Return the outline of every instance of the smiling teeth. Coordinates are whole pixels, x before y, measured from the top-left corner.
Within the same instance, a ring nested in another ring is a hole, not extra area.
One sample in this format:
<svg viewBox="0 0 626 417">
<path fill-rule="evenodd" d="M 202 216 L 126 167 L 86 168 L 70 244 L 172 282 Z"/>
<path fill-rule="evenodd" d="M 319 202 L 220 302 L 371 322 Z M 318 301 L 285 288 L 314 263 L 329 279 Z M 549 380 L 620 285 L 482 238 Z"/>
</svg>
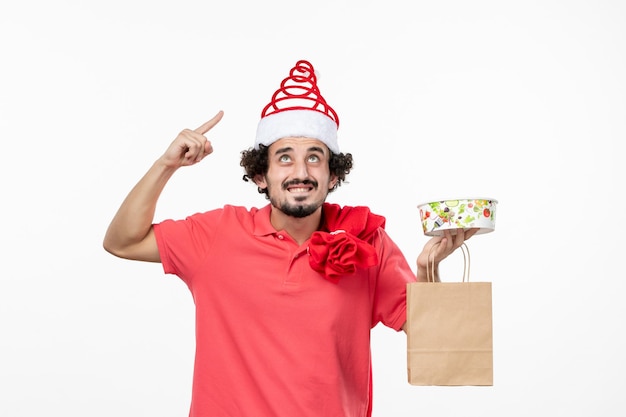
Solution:
<svg viewBox="0 0 626 417">
<path fill-rule="evenodd" d="M 308 191 L 308 188 L 292 188 L 291 187 L 290 192 L 304 192 Z"/>
</svg>

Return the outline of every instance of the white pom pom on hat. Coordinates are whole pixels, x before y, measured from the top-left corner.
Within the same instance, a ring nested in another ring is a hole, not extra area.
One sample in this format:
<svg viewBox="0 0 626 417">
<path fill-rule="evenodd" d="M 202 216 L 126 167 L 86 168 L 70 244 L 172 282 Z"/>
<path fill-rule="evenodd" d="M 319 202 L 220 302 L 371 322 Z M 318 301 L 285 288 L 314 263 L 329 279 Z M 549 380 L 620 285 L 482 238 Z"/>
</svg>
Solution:
<svg viewBox="0 0 626 417">
<path fill-rule="evenodd" d="M 317 75 L 311 63 L 300 59 L 291 70 L 289 76 L 282 81 L 280 87 L 273 95 L 270 103 L 266 105 L 261 114 L 261 119 L 257 127 L 256 138 L 254 148 L 258 149 L 260 144 L 268 146 L 279 139 L 287 137 L 304 137 L 317 139 L 326 144 L 332 152 L 338 154 L 339 150 L 337 135 L 339 124 L 339 119 L 333 108 L 328 105 L 317 87 Z"/>
</svg>

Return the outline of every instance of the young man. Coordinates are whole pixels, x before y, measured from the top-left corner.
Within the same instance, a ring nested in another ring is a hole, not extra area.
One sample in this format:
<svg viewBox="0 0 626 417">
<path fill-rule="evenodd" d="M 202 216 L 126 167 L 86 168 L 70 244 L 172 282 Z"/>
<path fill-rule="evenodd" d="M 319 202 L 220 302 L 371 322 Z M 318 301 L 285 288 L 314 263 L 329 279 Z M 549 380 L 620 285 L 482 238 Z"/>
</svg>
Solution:
<svg viewBox="0 0 626 417">
<path fill-rule="evenodd" d="M 352 155 L 341 153 L 336 139 L 340 119 L 320 94 L 312 64 L 299 60 L 263 112 L 254 147 L 242 152 L 241 164 L 246 173 L 244 180 L 254 182 L 271 203 L 259 209 L 228 206 L 180 219 L 152 224 L 157 200 L 165 185 L 178 168 L 198 163 L 213 151 L 205 134 L 222 119 L 222 111 L 196 130 L 183 130 L 127 196 L 110 224 L 104 240 L 104 248 L 112 254 L 129 259 L 162 263 L 165 273 L 177 275 L 190 287 L 196 307 L 196 352 L 190 416 L 319 417 L 370 417 L 372 385 L 370 350 L 370 331 L 378 322 L 400 331 L 405 324 L 405 285 L 416 278 L 399 249 L 384 231 L 384 218 L 370 212 L 366 207 L 343 207 L 325 202 L 327 195 L 341 184 L 352 167 Z M 427 261 L 436 265 L 474 234 L 474 230 L 430 239 L 417 259 L 417 280 L 425 280 Z"/>
</svg>

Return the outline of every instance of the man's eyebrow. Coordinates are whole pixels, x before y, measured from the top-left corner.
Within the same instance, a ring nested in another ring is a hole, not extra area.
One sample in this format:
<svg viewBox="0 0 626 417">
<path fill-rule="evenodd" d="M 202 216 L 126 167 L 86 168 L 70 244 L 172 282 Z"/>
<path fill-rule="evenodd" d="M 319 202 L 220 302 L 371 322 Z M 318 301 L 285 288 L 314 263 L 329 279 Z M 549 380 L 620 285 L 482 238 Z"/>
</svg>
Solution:
<svg viewBox="0 0 626 417">
<path fill-rule="evenodd" d="M 324 154 L 324 149 L 321 147 L 315 146 L 313 146 L 307 149 L 309 150 L 307 151 L 312 152 L 319 152 L 323 154 Z"/>
<path fill-rule="evenodd" d="M 274 154 L 286 153 L 294 150 L 293 149 L 292 147 L 282 147 L 284 148 L 280 148 L 275 151 Z"/>
<path fill-rule="evenodd" d="M 293 147 L 287 146 L 289 147 L 285 147 L 277 149 L 274 153 L 275 154 L 279 154 L 286 153 L 290 152 L 294 150 Z M 323 154 L 324 152 L 324 148 L 317 146 L 312 146 L 307 149 L 308 152 L 319 152 Z"/>
</svg>

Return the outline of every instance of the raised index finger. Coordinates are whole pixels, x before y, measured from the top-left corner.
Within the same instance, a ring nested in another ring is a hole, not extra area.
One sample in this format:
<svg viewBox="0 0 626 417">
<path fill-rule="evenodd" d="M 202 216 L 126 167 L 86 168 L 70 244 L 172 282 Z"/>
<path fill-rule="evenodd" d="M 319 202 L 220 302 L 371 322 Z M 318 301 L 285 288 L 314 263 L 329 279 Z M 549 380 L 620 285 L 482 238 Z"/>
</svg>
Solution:
<svg viewBox="0 0 626 417">
<path fill-rule="evenodd" d="M 206 133 L 216 125 L 222 118 L 224 113 L 220 110 L 214 117 L 199 127 L 194 130 L 196 132 L 200 134 L 204 134 Z"/>
</svg>

